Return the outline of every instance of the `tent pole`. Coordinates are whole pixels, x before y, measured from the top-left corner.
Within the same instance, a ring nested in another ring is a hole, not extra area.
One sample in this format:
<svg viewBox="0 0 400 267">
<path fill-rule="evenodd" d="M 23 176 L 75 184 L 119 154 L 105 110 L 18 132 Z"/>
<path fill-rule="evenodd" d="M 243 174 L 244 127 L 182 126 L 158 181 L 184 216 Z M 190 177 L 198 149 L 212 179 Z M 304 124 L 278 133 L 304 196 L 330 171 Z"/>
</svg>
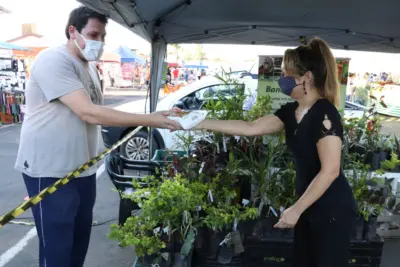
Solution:
<svg viewBox="0 0 400 267">
<path fill-rule="evenodd" d="M 151 47 L 152 45 L 151 65 L 150 74 L 151 72 L 150 81 L 150 113 L 155 112 L 161 84 L 161 80 L 163 79 L 163 66 L 164 60 L 166 55 L 167 45 L 165 41 L 161 39 L 157 39 L 152 42 Z M 154 131 L 152 127 L 151 127 L 149 132 L 150 136 L 149 152 L 150 160 L 153 156 L 153 149 Z"/>
</svg>

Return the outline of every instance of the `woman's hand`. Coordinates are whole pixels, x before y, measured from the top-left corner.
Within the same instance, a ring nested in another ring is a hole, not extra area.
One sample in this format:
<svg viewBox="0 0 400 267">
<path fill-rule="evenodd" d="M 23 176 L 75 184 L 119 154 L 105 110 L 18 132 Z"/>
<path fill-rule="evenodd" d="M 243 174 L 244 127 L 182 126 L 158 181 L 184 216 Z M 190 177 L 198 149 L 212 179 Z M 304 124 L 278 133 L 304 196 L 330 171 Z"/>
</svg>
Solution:
<svg viewBox="0 0 400 267">
<path fill-rule="evenodd" d="M 301 212 L 296 209 L 295 206 L 293 206 L 287 209 L 283 212 L 279 221 L 276 225 L 273 226 L 276 228 L 292 228 L 296 225 L 298 220 L 301 215 Z"/>
<path fill-rule="evenodd" d="M 171 112 L 169 111 L 157 111 L 159 112 L 155 112 L 148 115 L 150 120 L 150 124 L 151 126 L 161 128 L 173 130 L 178 130 L 182 129 L 182 128 L 179 123 L 175 121 L 168 118 L 166 117 L 170 116 Z"/>
</svg>

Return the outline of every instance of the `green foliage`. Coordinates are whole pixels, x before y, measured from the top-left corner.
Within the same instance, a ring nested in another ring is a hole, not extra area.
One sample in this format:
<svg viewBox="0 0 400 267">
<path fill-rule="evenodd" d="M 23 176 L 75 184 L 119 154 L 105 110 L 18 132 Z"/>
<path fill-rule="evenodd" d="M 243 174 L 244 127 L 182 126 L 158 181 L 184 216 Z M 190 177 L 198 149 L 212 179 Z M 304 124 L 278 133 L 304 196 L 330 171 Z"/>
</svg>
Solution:
<svg viewBox="0 0 400 267">
<path fill-rule="evenodd" d="M 157 227 L 157 222 L 148 220 L 144 221 L 139 217 L 129 217 L 126 222 L 123 226 L 119 226 L 116 224 L 111 224 L 111 231 L 108 236 L 110 239 L 117 240 L 121 241 L 121 246 L 134 246 L 136 255 L 140 257 L 147 255 L 158 254 L 161 249 L 165 248 L 165 244 L 160 238 L 160 233 L 153 233 L 153 229 Z"/>
<path fill-rule="evenodd" d="M 390 180 L 383 177 L 384 172 L 378 171 L 374 174 L 370 174 L 370 166 L 359 162 L 354 162 L 352 170 L 347 170 L 346 175 L 351 185 L 353 192 L 353 194 L 358 204 L 359 212 L 364 218 L 367 222 L 370 216 L 377 216 L 381 214 L 388 199 L 391 191 Z M 389 195 L 385 197 L 385 191 Z"/>
<path fill-rule="evenodd" d="M 400 161 L 397 154 L 393 152 L 391 154 L 391 158 L 390 160 L 386 160 L 382 162 L 381 163 L 381 168 L 387 171 L 393 170 L 394 169 L 398 166 L 400 165 Z"/>
</svg>

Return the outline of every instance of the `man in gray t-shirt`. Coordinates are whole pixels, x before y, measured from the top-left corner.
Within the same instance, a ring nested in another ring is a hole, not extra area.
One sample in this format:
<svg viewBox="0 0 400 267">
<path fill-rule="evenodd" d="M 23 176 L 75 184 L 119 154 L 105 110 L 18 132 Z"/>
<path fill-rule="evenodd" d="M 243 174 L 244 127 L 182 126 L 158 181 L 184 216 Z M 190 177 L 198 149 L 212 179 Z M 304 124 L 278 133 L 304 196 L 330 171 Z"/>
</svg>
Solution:
<svg viewBox="0 0 400 267">
<path fill-rule="evenodd" d="M 63 46 L 49 49 L 39 54 L 31 68 L 31 74 L 26 91 L 26 113 L 21 132 L 21 139 L 15 167 L 22 172 L 25 184 L 30 197 L 37 194 L 96 155 L 98 151 L 99 132 L 98 125 L 122 126 L 132 126 L 141 125 L 161 128 L 178 129 L 179 125 L 166 117 L 167 113 L 155 113 L 144 115 L 126 113 L 104 107 L 99 76 L 95 64 L 90 62 L 99 60 L 103 51 L 107 18 L 100 14 L 86 7 L 79 7 L 71 12 L 66 28 L 67 44 Z M 32 208 L 39 239 L 39 253 L 40 267 L 83 267 L 90 238 L 93 208 L 96 196 L 96 165 L 81 175 L 80 179 L 75 179 L 44 199 Z"/>
</svg>

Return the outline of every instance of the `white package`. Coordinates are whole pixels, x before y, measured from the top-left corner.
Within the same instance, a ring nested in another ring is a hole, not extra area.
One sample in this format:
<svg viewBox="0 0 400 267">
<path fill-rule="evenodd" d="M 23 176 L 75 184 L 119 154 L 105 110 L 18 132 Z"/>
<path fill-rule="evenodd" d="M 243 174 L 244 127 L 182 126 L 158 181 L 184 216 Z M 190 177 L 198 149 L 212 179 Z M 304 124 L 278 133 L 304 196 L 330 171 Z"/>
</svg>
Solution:
<svg viewBox="0 0 400 267">
<path fill-rule="evenodd" d="M 197 110 L 195 111 L 182 111 L 174 113 L 172 114 L 174 115 L 167 117 L 170 119 L 176 121 L 181 125 L 183 129 L 187 130 L 191 129 L 196 126 L 205 119 L 208 113 L 207 111 L 201 110 Z"/>
</svg>

